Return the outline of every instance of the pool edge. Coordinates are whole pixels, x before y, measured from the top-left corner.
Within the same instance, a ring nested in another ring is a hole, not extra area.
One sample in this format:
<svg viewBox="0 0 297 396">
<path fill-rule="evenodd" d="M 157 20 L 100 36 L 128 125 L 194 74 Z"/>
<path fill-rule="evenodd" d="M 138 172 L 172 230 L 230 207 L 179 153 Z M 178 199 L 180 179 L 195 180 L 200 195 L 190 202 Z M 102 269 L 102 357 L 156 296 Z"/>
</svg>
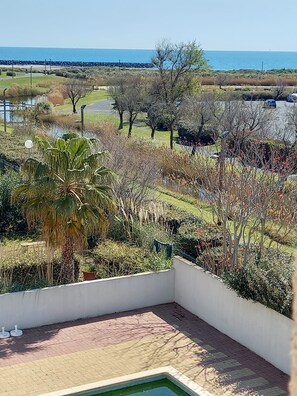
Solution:
<svg viewBox="0 0 297 396">
<path fill-rule="evenodd" d="M 158 368 L 122 376 L 87 384 L 48 393 L 41 394 L 38 396 L 68 396 L 73 394 L 79 396 L 83 392 L 99 390 L 106 391 L 108 387 L 122 385 L 132 381 L 137 381 L 143 379 L 155 379 L 156 376 L 163 376 L 171 381 L 193 396 L 214 396 L 209 392 L 207 391 L 183 374 L 171 366 L 166 366 Z"/>
</svg>

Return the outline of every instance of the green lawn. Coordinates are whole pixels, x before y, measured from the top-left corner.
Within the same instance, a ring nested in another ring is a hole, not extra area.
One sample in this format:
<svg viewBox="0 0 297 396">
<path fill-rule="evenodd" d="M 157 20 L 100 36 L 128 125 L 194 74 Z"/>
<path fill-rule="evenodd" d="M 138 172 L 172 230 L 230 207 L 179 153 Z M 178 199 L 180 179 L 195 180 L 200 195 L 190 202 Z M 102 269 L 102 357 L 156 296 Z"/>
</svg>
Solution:
<svg viewBox="0 0 297 396">
<path fill-rule="evenodd" d="M 76 106 L 78 112 L 79 110 L 81 105 L 85 104 L 88 105 L 95 103 L 95 102 L 104 100 L 109 98 L 108 92 L 107 91 L 102 89 L 103 90 L 97 90 L 93 91 L 88 95 L 85 97 L 80 99 Z M 72 112 L 72 105 L 70 99 L 66 99 L 64 105 L 58 106 L 57 106 L 55 110 L 59 112 Z M 87 113 L 87 111 L 85 111 L 85 116 Z"/>
<path fill-rule="evenodd" d="M 165 202 L 183 210 L 203 220 L 208 223 L 213 223 L 213 216 L 212 211 L 210 205 L 208 205 L 190 195 L 182 194 L 177 193 L 163 187 L 156 187 L 154 195 L 159 199 Z"/>
<path fill-rule="evenodd" d="M 51 84 L 55 85 L 59 83 L 62 83 L 66 80 L 62 77 L 58 77 L 53 75 L 36 75 L 32 74 L 32 83 L 33 87 L 38 87 L 39 85 L 46 86 L 49 88 Z M 25 76 L 23 75 L 19 76 L 17 76 L 13 78 L 11 77 L 6 78 L 2 80 L 3 79 L 0 79 L 0 89 L 3 88 L 8 88 L 14 84 L 16 84 L 22 86 L 26 86 L 24 85 L 30 86 L 30 76 L 28 75 Z M 3 74 L 0 77 L 1 78 L 2 78 Z"/>
<path fill-rule="evenodd" d="M 201 201 L 189 195 L 185 194 L 180 194 L 172 191 L 163 187 L 159 187 L 153 192 L 155 197 L 166 203 L 170 204 L 191 214 L 203 220 L 208 223 L 214 223 L 213 213 L 210 205 L 208 205 Z M 282 250 L 288 253 L 293 254 L 296 252 L 296 248 L 287 245 L 277 244 L 276 242 L 272 242 L 272 247 L 276 248 L 278 247 Z M 266 235 L 264 243 L 266 247 L 270 246 L 272 240 Z M 260 238 L 258 233 L 255 231 L 255 237 L 252 239 L 256 240 Z M 248 227 L 246 228 L 246 235 L 248 231 Z"/>
</svg>

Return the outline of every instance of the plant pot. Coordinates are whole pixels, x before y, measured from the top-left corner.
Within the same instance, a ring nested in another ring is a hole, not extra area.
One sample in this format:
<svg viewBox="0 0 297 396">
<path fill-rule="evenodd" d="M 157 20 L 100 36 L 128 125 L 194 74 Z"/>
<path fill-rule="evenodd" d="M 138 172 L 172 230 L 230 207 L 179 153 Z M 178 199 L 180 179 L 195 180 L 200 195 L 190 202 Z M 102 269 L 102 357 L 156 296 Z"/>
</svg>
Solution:
<svg viewBox="0 0 297 396">
<path fill-rule="evenodd" d="M 83 275 L 84 281 L 88 281 L 95 280 L 96 278 L 96 272 L 93 272 L 83 271 Z"/>
</svg>

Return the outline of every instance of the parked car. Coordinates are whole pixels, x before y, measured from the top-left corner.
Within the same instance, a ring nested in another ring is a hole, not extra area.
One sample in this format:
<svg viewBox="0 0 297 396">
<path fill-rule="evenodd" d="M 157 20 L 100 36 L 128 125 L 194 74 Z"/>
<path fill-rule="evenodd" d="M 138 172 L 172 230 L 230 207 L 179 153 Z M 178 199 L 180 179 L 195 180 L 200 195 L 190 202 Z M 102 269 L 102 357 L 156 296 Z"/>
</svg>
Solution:
<svg viewBox="0 0 297 396">
<path fill-rule="evenodd" d="M 290 94 L 287 96 L 287 100 L 288 102 L 292 102 L 297 103 L 297 93 L 293 93 L 291 94 Z"/>
<path fill-rule="evenodd" d="M 213 152 L 210 156 L 210 158 L 215 159 L 219 159 L 221 154 L 221 152 Z M 226 151 L 224 155 L 225 159 L 233 158 L 231 154 L 227 152 Z"/>
<path fill-rule="evenodd" d="M 266 108 L 276 108 L 276 101 L 273 99 L 268 99 L 266 100 L 265 101 L 263 107 Z"/>
</svg>

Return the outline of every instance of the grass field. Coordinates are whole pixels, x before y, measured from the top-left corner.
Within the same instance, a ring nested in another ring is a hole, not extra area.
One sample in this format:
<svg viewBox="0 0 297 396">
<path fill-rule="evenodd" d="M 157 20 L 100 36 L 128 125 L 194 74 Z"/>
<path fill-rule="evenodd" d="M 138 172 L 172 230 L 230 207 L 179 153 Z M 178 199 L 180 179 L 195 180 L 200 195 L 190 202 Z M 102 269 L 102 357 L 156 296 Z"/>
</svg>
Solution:
<svg viewBox="0 0 297 396">
<path fill-rule="evenodd" d="M 90 105 L 98 101 L 101 101 L 109 98 L 109 96 L 106 90 L 96 90 L 94 91 L 93 91 L 88 95 L 78 101 L 77 105 L 76 106 L 78 112 L 79 110 L 81 105 L 86 104 L 86 105 Z M 70 99 L 66 99 L 64 105 L 58 106 L 54 109 L 59 112 L 61 111 L 66 112 L 72 112 L 72 105 Z M 85 114 L 87 113 L 85 110 Z"/>
<path fill-rule="evenodd" d="M 34 75 L 33 73 L 32 78 L 32 83 L 33 87 L 37 87 L 41 85 L 44 86 L 50 87 L 51 85 L 55 85 L 61 83 L 62 83 L 66 80 L 62 77 L 58 77 L 53 75 Z M 2 74 L 0 77 L 0 89 L 8 88 L 13 85 L 16 84 L 22 86 L 30 86 L 31 82 L 30 80 L 30 76 L 29 74 L 27 75 L 22 75 L 14 77 L 15 78 L 9 77 L 5 78 L 5 75 L 2 80 Z"/>
</svg>

